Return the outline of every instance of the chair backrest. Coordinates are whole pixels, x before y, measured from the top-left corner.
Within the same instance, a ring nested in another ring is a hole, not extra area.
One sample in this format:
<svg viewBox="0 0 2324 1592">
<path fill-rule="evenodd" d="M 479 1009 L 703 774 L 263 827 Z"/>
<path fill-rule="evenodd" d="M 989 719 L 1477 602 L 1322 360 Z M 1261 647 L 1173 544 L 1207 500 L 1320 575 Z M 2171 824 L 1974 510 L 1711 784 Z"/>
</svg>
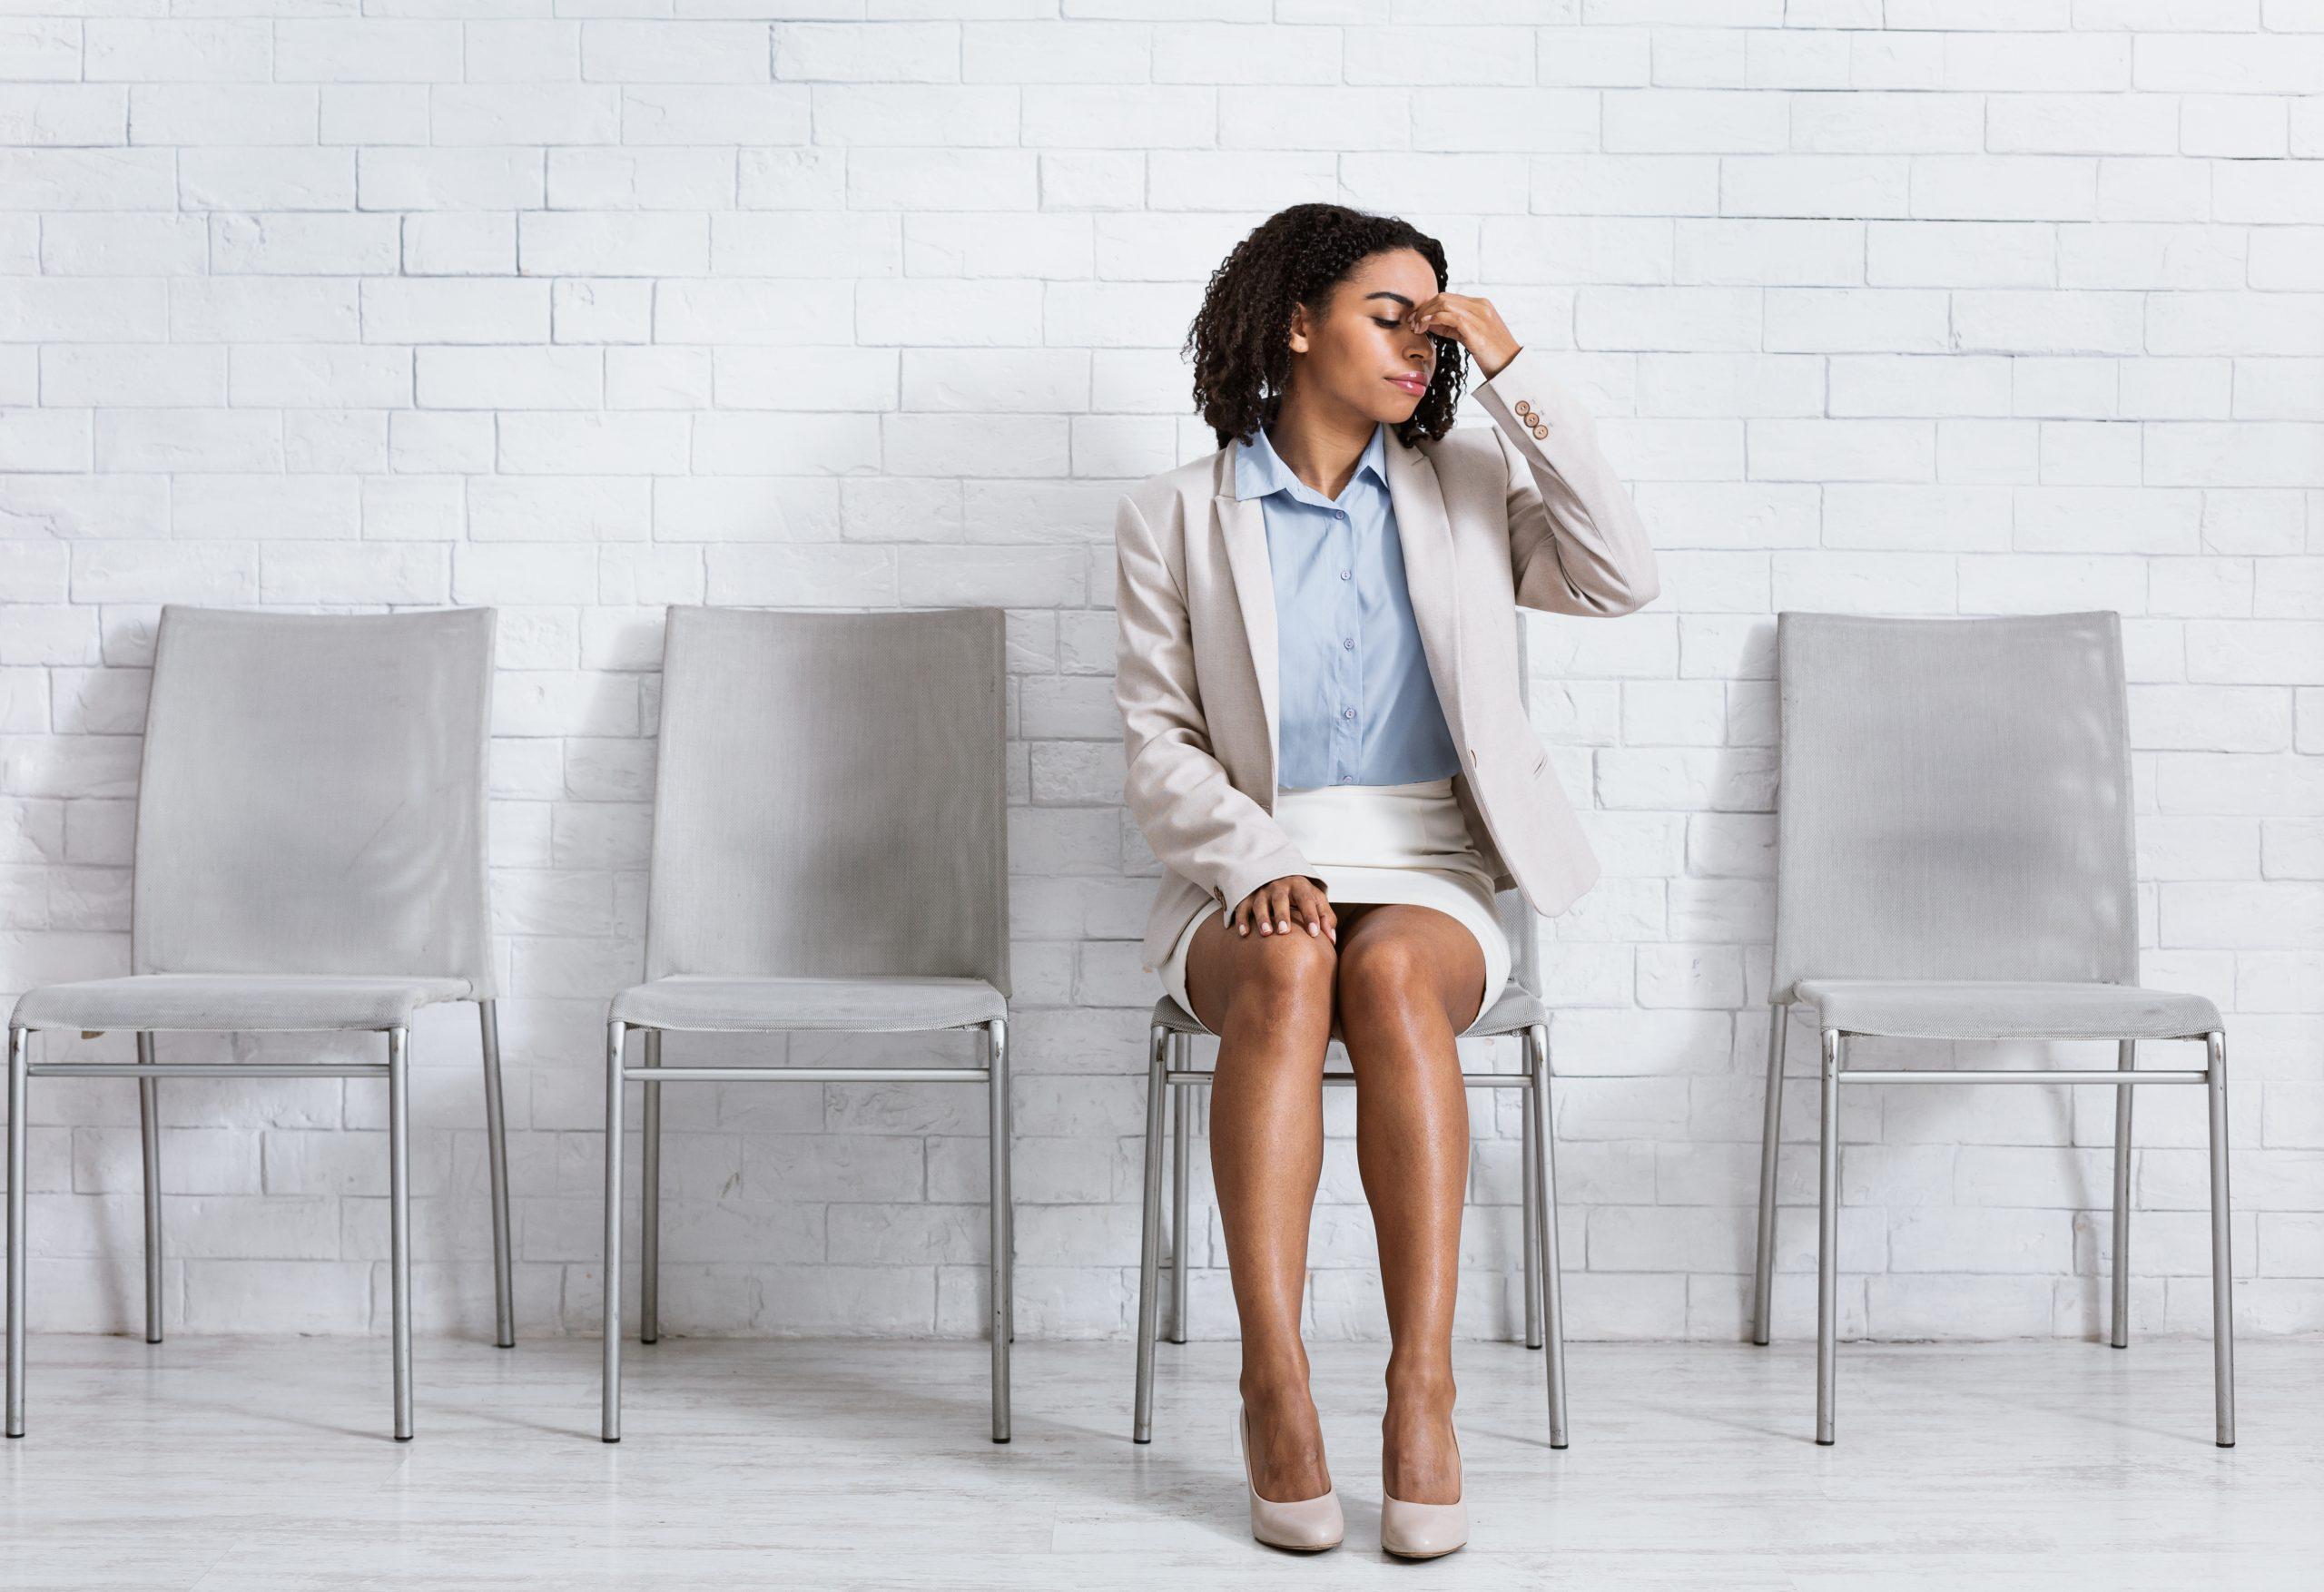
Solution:
<svg viewBox="0 0 2324 1592">
<path fill-rule="evenodd" d="M 171 606 L 161 612 L 143 752 L 134 854 L 131 957 L 134 972 L 351 974 L 466 978 L 476 999 L 494 995 L 486 865 L 487 777 L 496 614 L 489 607 L 350 615 Z"/>
<path fill-rule="evenodd" d="M 1787 1001 L 1800 977 L 2083 981 L 2135 984 L 2138 966 L 2133 825 L 2126 692 L 2119 615 L 2112 610 L 1954 620 L 1786 611 L 1777 616 L 1780 742 L 1773 1001 Z"/>
<path fill-rule="evenodd" d="M 858 612 L 673 606 L 666 615 L 645 974 L 979 977 L 1010 995 L 1006 815 L 1005 612 L 994 607 Z"/>
</svg>

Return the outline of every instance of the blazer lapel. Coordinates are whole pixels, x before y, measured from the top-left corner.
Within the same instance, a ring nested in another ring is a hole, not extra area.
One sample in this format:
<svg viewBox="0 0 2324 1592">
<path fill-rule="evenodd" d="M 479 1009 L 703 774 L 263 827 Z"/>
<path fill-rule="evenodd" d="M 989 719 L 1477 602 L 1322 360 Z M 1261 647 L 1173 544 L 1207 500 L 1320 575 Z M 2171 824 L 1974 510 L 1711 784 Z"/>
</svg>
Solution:
<svg viewBox="0 0 2324 1592">
<path fill-rule="evenodd" d="M 1269 553 L 1261 501 L 1241 499 L 1236 493 L 1236 466 L 1241 442 L 1230 440 L 1222 455 L 1222 483 L 1214 502 L 1243 620 L 1266 731 L 1269 808 L 1276 775 L 1278 739 L 1279 642 Z"/>
<path fill-rule="evenodd" d="M 1454 542 L 1436 468 L 1429 456 L 1398 440 L 1392 429 L 1386 440 L 1386 472 L 1411 604 L 1422 644 L 1448 725 L 1459 743 L 1462 733 L 1459 698 L 1460 620 Z"/>
</svg>

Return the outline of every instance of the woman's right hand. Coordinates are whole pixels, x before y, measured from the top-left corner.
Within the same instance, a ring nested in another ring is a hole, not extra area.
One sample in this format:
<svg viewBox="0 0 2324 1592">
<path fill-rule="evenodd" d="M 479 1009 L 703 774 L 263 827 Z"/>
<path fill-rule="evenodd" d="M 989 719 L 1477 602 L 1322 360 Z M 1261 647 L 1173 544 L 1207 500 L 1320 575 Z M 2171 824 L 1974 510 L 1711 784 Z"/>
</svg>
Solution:
<svg viewBox="0 0 2324 1592">
<path fill-rule="evenodd" d="M 1239 934 L 1247 938 L 1255 922 L 1261 936 L 1290 932 L 1295 922 L 1305 926 L 1312 936 L 1325 937 L 1336 944 L 1336 919 L 1322 883 L 1310 876 L 1284 876 L 1259 887 L 1231 910 L 1227 919 Z"/>
</svg>

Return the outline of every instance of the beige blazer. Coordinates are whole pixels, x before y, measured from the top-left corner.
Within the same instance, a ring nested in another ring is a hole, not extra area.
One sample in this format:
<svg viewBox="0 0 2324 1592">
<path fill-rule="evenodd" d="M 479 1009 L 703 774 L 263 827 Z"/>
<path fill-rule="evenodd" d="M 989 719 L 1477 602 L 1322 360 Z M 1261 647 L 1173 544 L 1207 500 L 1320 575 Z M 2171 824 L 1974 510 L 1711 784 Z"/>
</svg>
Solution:
<svg viewBox="0 0 2324 1592">
<path fill-rule="evenodd" d="M 1655 557 L 1631 500 L 1598 446 L 1593 418 L 1551 378 L 1549 357 L 1523 349 L 1474 393 L 1495 425 L 1462 427 L 1413 447 L 1387 436 L 1386 472 L 1417 631 L 1462 768 L 1452 782 L 1472 837 L 1501 889 L 1518 888 L 1536 912 L 1559 914 L 1595 882 L 1600 868 L 1523 706 L 1517 677 L 1517 605 L 1582 616 L 1613 617 L 1640 608 L 1659 591 Z M 1144 929 L 1141 967 L 1157 969 L 1188 921 L 1213 904 L 1230 909 L 1264 882 L 1309 870 L 1273 812 L 1277 788 L 1277 625 L 1262 504 L 1236 496 L 1236 440 L 1214 453 L 1151 477 L 1121 496 L 1116 513 L 1118 644 L 1115 693 L 1126 733 L 1125 802 L 1165 870 Z"/>
</svg>

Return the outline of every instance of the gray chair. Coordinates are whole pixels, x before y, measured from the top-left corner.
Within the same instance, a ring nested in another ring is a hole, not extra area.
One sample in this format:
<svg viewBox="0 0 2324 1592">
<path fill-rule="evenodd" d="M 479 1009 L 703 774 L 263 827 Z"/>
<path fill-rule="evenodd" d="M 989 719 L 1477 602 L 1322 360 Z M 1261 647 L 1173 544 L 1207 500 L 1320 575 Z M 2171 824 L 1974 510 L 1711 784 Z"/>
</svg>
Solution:
<svg viewBox="0 0 2324 1592">
<path fill-rule="evenodd" d="M 1009 1441 L 1009 1343 L 1013 1332 L 1007 1023 L 1009 986 L 1003 611 L 993 607 L 861 613 L 676 606 L 667 610 L 644 981 L 613 998 L 607 1027 L 602 1440 L 619 1440 L 624 1080 L 642 1082 L 641 1342 L 658 1341 L 660 1088 L 675 1082 L 968 1082 L 987 1086 L 990 1142 L 991 1438 Z M 975 1029 L 982 1064 L 941 1067 L 663 1066 L 665 1032 L 921 1031 Z M 644 1066 L 625 1066 L 625 1037 L 644 1029 Z"/>
<path fill-rule="evenodd" d="M 2127 1346 L 2132 1085 L 2202 1085 L 2208 1093 L 2217 1444 L 2233 1446 L 2233 1419 L 2225 1038 L 2221 1015 L 2207 997 L 2141 988 L 2127 701 L 2119 614 L 2098 611 L 1974 619 L 1920 619 L 1786 611 L 1777 616 L 1780 730 L 1776 922 L 1754 1292 L 1754 1341 L 1768 1343 L 1787 1005 L 1800 1002 L 1812 1009 L 1821 1036 L 1817 1442 L 1834 1441 L 1839 1086 L 1848 1083 L 2072 1083 L 2116 1087 L 2112 1343 Z M 1857 1034 L 1959 1040 L 2114 1039 L 2115 1069 L 1848 1068 L 1846 1042 Z M 2203 1041 L 2207 1065 L 2200 1069 L 2137 1068 L 2133 1053 L 2140 1039 Z"/>
<path fill-rule="evenodd" d="M 1468 1087 L 1522 1089 L 1522 1221 L 1527 1347 L 1542 1348 L 1546 1318 L 1550 1447 L 1568 1447 L 1561 1300 L 1550 1107 L 1551 1056 L 1531 913 L 1521 892 L 1513 889 L 1498 891 L 1495 909 L 1513 952 L 1509 979 L 1496 1001 L 1462 1033 L 1466 1037 L 1521 1036 L 1526 1060 L 1519 1072 L 1462 1072 Z M 1166 1090 L 1172 1107 L 1172 1342 L 1186 1342 L 1191 1091 L 1210 1086 L 1214 1073 L 1188 1066 L 1193 1037 L 1211 1031 L 1167 993 L 1155 1003 L 1150 1016 L 1147 1098 L 1144 1145 L 1142 1246 L 1133 1441 L 1151 1441 L 1155 1344 L 1158 1334 L 1162 1164 Z M 1327 1086 L 1354 1086 L 1354 1074 L 1329 1067 L 1332 1058 L 1348 1059 L 1344 1044 L 1335 1037 L 1326 1046 Z M 1517 642 L 1521 697 L 1530 703 L 1525 627 L 1521 621 Z"/>
<path fill-rule="evenodd" d="M 505 1141 L 486 876 L 487 770 L 496 613 L 483 608 L 337 616 L 168 605 L 159 622 L 138 792 L 129 975 L 34 988 L 16 1003 L 9 1033 L 7 1435 L 23 1435 L 26 1087 L 30 1076 L 133 1076 L 139 1079 L 144 1170 L 147 1341 L 162 1337 L 158 1089 L 163 1077 L 385 1077 L 388 1086 L 395 1438 L 411 1438 L 408 1033 L 416 1008 L 439 1001 L 476 1001 L 479 1009 L 491 1184 L 497 1344 L 514 1345 Z M 155 1033 L 383 1030 L 384 1063 L 158 1063 Z M 34 1029 L 135 1030 L 137 1063 L 30 1062 L 27 1037 Z"/>
</svg>

